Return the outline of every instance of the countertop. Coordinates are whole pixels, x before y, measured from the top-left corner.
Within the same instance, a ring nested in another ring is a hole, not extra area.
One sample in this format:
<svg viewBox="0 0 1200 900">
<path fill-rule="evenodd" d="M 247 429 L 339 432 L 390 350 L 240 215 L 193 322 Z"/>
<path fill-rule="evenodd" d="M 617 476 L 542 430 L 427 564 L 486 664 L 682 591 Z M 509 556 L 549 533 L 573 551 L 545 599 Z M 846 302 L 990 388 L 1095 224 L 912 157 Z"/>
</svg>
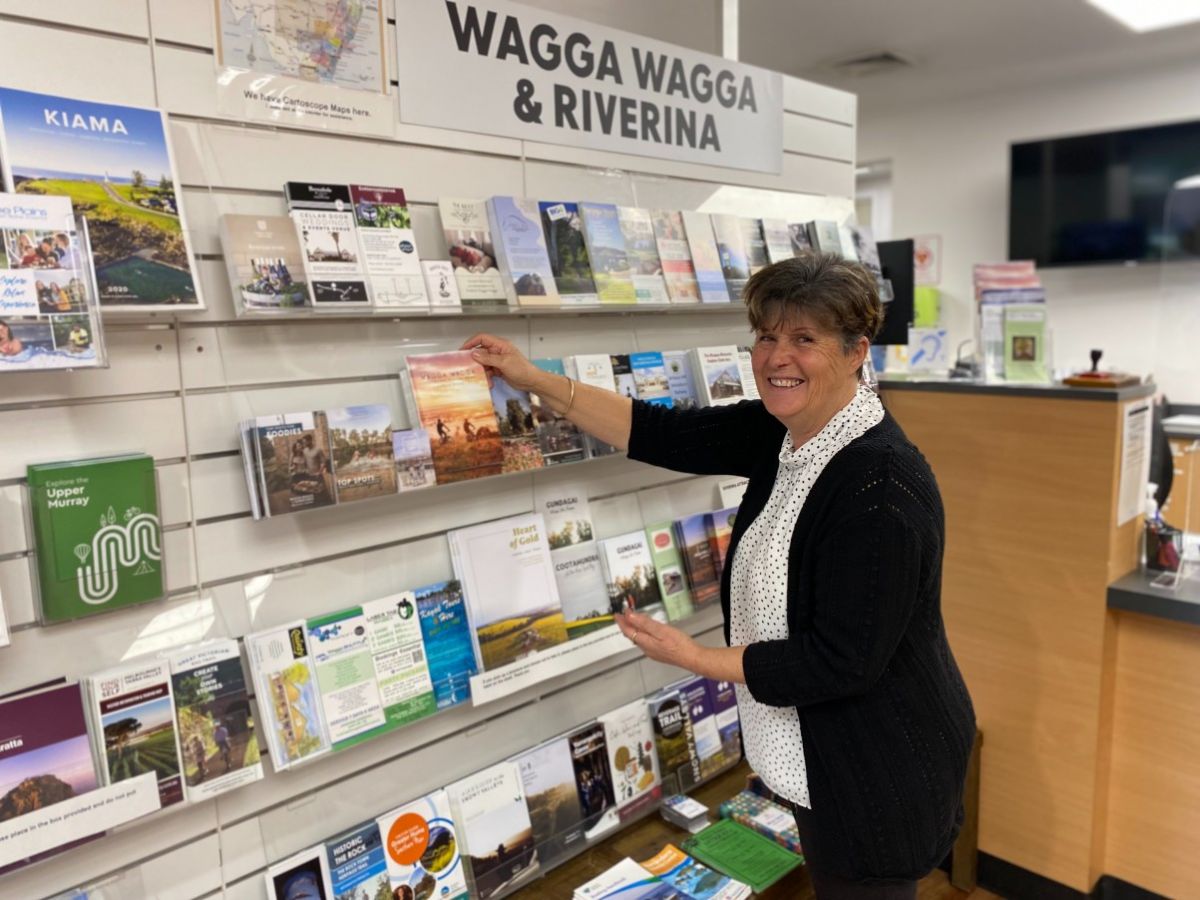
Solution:
<svg viewBox="0 0 1200 900">
<path fill-rule="evenodd" d="M 887 377 L 886 373 L 880 377 L 879 386 L 881 391 L 899 390 L 950 393 L 974 393 L 1001 396 L 1030 397 L 1052 399 L 1074 399 L 1113 402 L 1137 399 L 1153 395 L 1157 388 L 1153 383 L 1133 385 L 1119 388 L 1082 388 L 1056 384 L 990 384 L 964 379 L 938 379 L 913 376 L 903 378 Z"/>
<path fill-rule="evenodd" d="M 1136 570 L 1109 586 L 1107 593 L 1107 604 L 1109 608 L 1139 613 L 1200 626 L 1200 577 L 1194 574 L 1186 579 L 1174 590 L 1150 586 L 1152 576 Z"/>
</svg>

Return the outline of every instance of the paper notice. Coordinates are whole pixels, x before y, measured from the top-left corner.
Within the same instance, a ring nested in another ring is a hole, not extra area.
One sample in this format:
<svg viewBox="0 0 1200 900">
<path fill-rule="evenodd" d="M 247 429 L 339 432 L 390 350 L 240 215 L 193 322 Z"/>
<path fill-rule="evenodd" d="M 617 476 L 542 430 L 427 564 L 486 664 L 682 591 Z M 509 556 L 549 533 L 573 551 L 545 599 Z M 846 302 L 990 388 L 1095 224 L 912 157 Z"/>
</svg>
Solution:
<svg viewBox="0 0 1200 900">
<path fill-rule="evenodd" d="M 1121 464 L 1119 478 L 1117 524 L 1122 525 L 1134 518 L 1144 509 L 1144 501 L 1149 475 L 1152 411 L 1151 401 L 1147 398 L 1124 404 L 1122 412 Z"/>
</svg>

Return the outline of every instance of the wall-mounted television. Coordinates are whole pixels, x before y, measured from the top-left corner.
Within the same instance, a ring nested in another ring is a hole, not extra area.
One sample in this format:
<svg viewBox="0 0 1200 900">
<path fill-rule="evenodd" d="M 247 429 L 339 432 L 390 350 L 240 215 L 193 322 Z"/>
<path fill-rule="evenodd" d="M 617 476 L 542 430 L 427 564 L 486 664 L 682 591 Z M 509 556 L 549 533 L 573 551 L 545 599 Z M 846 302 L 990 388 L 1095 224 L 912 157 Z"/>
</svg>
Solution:
<svg viewBox="0 0 1200 900">
<path fill-rule="evenodd" d="M 1033 259 L 1042 267 L 1107 263 L 1152 262 L 1200 258 L 1200 125 L 1200 121 L 1011 144 L 1010 166 L 1009 259 Z"/>
</svg>

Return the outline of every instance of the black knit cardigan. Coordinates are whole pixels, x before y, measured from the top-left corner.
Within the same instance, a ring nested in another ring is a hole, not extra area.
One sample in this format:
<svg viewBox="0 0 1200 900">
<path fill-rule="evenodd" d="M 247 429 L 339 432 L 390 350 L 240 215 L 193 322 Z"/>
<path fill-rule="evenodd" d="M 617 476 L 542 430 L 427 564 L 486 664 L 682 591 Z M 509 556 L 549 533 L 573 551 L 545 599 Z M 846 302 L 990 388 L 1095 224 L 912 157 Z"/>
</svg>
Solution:
<svg viewBox="0 0 1200 900">
<path fill-rule="evenodd" d="M 788 639 L 751 643 L 742 657 L 748 691 L 762 704 L 797 707 L 802 731 L 813 826 L 811 854 L 824 869 L 854 880 L 920 878 L 940 863 L 949 851 L 962 823 L 962 791 L 975 728 L 973 706 L 947 641 L 940 605 L 945 514 L 930 466 L 886 412 L 883 420 L 834 456 L 812 487 L 795 526 L 788 559 Z M 765 506 L 774 485 L 785 427 L 758 402 L 684 411 L 634 401 L 629 457 L 681 472 L 748 476 L 749 484 L 736 517 L 727 559 L 732 560 L 743 532 Z M 727 565 L 722 579 L 721 602 L 728 644 L 731 568 Z"/>
</svg>

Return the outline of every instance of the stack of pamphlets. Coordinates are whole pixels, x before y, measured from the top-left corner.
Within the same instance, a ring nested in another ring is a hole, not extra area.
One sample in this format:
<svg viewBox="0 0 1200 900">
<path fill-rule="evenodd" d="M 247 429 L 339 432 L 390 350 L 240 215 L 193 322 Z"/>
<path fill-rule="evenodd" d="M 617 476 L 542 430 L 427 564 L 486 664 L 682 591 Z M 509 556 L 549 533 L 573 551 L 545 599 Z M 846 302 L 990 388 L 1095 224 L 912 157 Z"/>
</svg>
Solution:
<svg viewBox="0 0 1200 900">
<path fill-rule="evenodd" d="M 642 862 L 641 866 L 688 898 L 695 900 L 742 900 L 751 896 L 752 891 L 749 885 L 720 874 L 707 867 L 675 846 L 668 843 L 656 856 Z"/>
<path fill-rule="evenodd" d="M 731 819 L 773 840 L 793 853 L 802 855 L 799 834 L 793 813 L 782 805 L 747 788 L 720 805 L 719 813 L 722 818 Z"/>
<path fill-rule="evenodd" d="M 690 832 L 695 833 L 709 825 L 709 811 L 708 807 L 685 795 L 677 794 L 665 798 L 660 809 L 662 817 L 673 824 Z"/>
</svg>

